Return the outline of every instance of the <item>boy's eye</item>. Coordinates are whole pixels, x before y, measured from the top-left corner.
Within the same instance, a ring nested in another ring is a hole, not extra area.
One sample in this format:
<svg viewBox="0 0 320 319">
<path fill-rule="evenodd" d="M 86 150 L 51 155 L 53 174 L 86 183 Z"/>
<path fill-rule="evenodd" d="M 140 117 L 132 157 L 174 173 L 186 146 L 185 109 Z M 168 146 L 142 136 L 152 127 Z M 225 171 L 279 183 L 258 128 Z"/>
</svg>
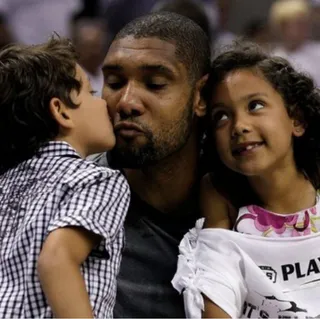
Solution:
<svg viewBox="0 0 320 319">
<path fill-rule="evenodd" d="M 251 101 L 248 106 L 249 110 L 252 111 L 256 111 L 260 109 L 264 108 L 264 106 L 263 102 L 259 101 Z"/>
<path fill-rule="evenodd" d="M 96 96 L 98 92 L 94 90 L 91 90 L 90 93 L 95 96 Z"/>
</svg>

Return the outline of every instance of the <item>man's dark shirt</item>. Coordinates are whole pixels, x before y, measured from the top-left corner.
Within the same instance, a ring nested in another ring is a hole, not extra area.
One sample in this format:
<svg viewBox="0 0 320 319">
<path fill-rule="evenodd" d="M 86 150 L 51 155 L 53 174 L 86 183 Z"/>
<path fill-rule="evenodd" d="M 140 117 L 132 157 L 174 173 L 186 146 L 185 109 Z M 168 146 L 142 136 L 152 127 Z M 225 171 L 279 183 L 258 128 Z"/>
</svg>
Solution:
<svg viewBox="0 0 320 319">
<path fill-rule="evenodd" d="M 176 213 L 165 214 L 148 205 L 132 192 L 131 200 L 125 224 L 125 231 L 126 243 L 123 253 L 118 282 L 116 305 L 114 311 L 114 318 L 126 318 L 130 317 L 141 318 L 145 317 L 154 318 L 160 317 L 179 318 L 185 317 L 183 299 L 171 285 L 171 281 L 176 271 L 178 251 L 178 246 L 183 236 L 190 228 L 194 227 L 198 214 L 196 201 L 192 204 L 186 203 L 185 208 Z M 107 162 L 104 155 L 97 161 L 105 166 Z"/>
</svg>

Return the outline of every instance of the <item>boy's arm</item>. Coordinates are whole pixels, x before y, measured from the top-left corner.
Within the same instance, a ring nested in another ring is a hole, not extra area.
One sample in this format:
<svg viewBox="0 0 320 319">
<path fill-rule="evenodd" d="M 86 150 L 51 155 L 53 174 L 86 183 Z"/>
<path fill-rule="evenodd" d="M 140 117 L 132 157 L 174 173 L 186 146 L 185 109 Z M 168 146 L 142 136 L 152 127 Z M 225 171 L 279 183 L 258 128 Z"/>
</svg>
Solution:
<svg viewBox="0 0 320 319">
<path fill-rule="evenodd" d="M 202 178 L 200 189 L 200 207 L 202 214 L 205 218 L 204 228 L 217 228 L 232 229 L 232 222 L 230 219 L 230 213 L 235 214 L 235 211 L 224 197 L 213 187 L 209 173 Z"/>
<path fill-rule="evenodd" d="M 43 245 L 38 262 L 38 272 L 43 290 L 56 317 L 93 317 L 93 312 L 89 299 L 84 279 L 80 271 L 80 266 L 86 259 L 92 250 L 102 240 L 105 251 L 112 253 L 112 246 L 116 238 L 121 235 L 121 231 L 130 201 L 130 193 L 129 186 L 126 180 L 119 172 L 94 167 L 80 171 L 64 180 L 66 191 L 58 208 L 54 213 L 47 228 L 49 234 Z M 114 265 L 115 272 L 119 265 Z M 62 198 L 60 192 L 58 198 Z M 123 247 L 117 246 L 117 250 Z"/>
<path fill-rule="evenodd" d="M 55 317 L 60 318 L 93 318 L 93 312 L 83 277 L 80 271 L 80 266 L 86 259 L 91 251 L 100 241 L 101 237 L 90 232 L 80 227 L 68 227 L 64 228 L 60 228 L 51 232 L 45 241 L 38 260 L 37 268 L 42 288 Z"/>
</svg>

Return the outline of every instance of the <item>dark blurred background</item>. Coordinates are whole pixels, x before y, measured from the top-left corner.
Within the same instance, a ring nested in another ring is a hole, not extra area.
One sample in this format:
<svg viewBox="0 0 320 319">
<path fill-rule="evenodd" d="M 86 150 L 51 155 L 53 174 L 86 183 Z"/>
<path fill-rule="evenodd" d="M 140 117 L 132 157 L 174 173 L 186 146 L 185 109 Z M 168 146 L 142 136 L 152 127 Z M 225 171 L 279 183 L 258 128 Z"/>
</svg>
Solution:
<svg viewBox="0 0 320 319">
<path fill-rule="evenodd" d="M 243 38 L 256 42 L 274 54 L 284 56 L 300 68 L 312 76 L 320 86 L 320 43 L 320 0 L 0 0 L 0 48 L 12 42 L 19 42 L 29 44 L 35 44 L 45 41 L 54 32 L 72 39 L 80 55 L 80 63 L 87 72 L 95 89 L 101 91 L 103 81 L 100 67 L 109 45 L 116 33 L 129 21 L 141 15 L 154 11 L 162 10 L 173 11 L 187 16 L 199 24 L 207 33 L 211 40 L 213 57 L 236 39 Z"/>
</svg>

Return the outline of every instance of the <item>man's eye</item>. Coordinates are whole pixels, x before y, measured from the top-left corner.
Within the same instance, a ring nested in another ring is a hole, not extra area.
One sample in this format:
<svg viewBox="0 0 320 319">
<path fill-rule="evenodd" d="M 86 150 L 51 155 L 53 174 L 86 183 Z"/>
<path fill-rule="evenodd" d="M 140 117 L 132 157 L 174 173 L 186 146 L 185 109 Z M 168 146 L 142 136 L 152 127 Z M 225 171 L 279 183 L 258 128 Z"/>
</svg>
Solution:
<svg viewBox="0 0 320 319">
<path fill-rule="evenodd" d="M 119 76 L 111 75 L 107 75 L 105 78 L 105 85 L 109 87 L 114 90 L 120 89 L 122 86 L 124 81 Z"/>
<path fill-rule="evenodd" d="M 146 84 L 147 87 L 152 90 L 159 90 L 163 89 L 166 85 L 167 84 L 161 83 L 156 83 L 150 82 Z"/>
<path fill-rule="evenodd" d="M 108 82 L 105 84 L 111 88 L 111 89 L 116 90 L 121 88 L 122 86 L 122 82 Z"/>
<path fill-rule="evenodd" d="M 265 107 L 263 103 L 264 102 L 258 101 L 251 101 L 248 106 L 249 110 L 252 111 L 256 111 Z"/>
</svg>

